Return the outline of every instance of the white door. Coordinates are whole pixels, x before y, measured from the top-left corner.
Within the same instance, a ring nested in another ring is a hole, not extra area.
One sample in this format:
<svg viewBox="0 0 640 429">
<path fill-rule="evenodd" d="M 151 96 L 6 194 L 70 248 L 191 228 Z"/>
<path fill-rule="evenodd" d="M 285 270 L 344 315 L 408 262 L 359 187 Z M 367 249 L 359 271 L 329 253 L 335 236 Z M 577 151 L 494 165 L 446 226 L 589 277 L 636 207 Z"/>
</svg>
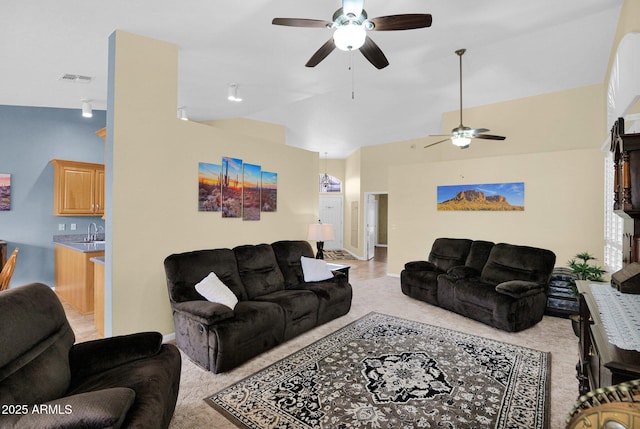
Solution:
<svg viewBox="0 0 640 429">
<path fill-rule="evenodd" d="M 319 213 L 320 221 L 324 224 L 332 224 L 334 228 L 335 239 L 324 243 L 324 250 L 339 250 L 343 248 L 343 196 L 321 195 L 319 202 Z"/>
<path fill-rule="evenodd" d="M 378 209 L 378 202 L 375 195 L 371 194 L 367 194 L 366 205 L 366 216 L 365 220 L 366 226 L 366 233 L 365 235 L 367 254 L 365 255 L 367 260 L 372 259 L 375 255 L 375 247 L 377 240 Z"/>
</svg>

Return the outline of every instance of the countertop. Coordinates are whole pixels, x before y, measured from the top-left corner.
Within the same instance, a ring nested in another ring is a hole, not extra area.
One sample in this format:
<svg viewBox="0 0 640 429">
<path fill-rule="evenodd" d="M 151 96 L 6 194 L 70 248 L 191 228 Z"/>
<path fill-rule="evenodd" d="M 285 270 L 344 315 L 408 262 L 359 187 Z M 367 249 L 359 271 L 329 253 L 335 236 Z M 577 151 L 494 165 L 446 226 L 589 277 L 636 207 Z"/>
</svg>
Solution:
<svg viewBox="0 0 640 429">
<path fill-rule="evenodd" d="M 99 252 L 105 252 L 105 242 L 100 243 L 96 242 L 85 243 L 73 242 L 54 242 L 55 245 L 63 246 L 71 249 L 77 251 L 84 253 Z"/>
<path fill-rule="evenodd" d="M 105 247 L 104 234 L 98 234 L 98 240 L 91 242 L 85 242 L 87 236 L 84 234 L 73 234 L 69 235 L 53 235 L 53 241 L 55 245 L 59 245 L 82 253 L 103 252 L 105 251 Z"/>
</svg>

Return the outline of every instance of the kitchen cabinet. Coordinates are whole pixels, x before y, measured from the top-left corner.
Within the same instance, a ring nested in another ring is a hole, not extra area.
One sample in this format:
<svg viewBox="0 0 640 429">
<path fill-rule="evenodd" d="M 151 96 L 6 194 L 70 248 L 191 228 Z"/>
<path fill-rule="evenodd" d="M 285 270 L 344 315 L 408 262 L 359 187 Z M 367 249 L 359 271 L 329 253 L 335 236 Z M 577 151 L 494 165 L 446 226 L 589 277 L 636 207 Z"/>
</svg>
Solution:
<svg viewBox="0 0 640 429">
<path fill-rule="evenodd" d="M 50 162 L 54 165 L 54 216 L 100 216 L 104 215 L 105 195 L 105 169 L 103 164 L 99 164 L 55 159 Z"/>
<path fill-rule="evenodd" d="M 100 337 L 104 337 L 104 304 L 105 272 L 104 257 L 93 257 L 89 259 L 94 265 L 94 324 L 98 332 Z"/>
<path fill-rule="evenodd" d="M 55 268 L 54 281 L 56 294 L 64 301 L 69 304 L 82 314 L 94 313 L 94 306 L 95 294 L 94 290 L 95 274 L 95 264 L 91 262 L 91 258 L 104 256 L 104 245 L 89 244 L 76 245 L 83 248 L 78 250 L 69 245 L 57 244 L 54 247 Z"/>
</svg>

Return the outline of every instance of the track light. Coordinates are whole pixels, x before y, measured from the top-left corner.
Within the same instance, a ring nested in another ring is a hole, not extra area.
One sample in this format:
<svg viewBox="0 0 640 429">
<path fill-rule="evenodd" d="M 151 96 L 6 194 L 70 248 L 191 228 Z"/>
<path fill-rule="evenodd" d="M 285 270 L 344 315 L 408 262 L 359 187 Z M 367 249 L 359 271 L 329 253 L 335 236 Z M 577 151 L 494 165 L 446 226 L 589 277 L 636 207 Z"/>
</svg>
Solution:
<svg viewBox="0 0 640 429">
<path fill-rule="evenodd" d="M 90 102 L 89 101 L 91 100 L 82 100 L 82 116 L 86 118 L 90 118 L 93 116 L 92 111 L 92 106 Z"/>
<path fill-rule="evenodd" d="M 240 102 L 242 101 L 242 98 L 238 96 L 238 84 L 236 83 L 230 83 L 228 87 L 228 97 L 227 97 L 229 101 Z"/>
<path fill-rule="evenodd" d="M 178 119 L 186 121 L 188 121 L 188 117 L 186 111 L 187 110 L 183 107 L 179 107 L 177 113 L 177 115 Z"/>
</svg>

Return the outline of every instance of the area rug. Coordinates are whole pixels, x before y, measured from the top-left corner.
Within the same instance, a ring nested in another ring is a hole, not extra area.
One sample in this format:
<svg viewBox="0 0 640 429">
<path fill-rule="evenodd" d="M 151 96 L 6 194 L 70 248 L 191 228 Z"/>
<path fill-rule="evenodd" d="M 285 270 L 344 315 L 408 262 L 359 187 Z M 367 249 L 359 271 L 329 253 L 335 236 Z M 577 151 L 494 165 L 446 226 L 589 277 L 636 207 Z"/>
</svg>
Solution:
<svg viewBox="0 0 640 429">
<path fill-rule="evenodd" d="M 350 253 L 343 250 L 325 250 L 323 251 L 324 259 L 327 260 L 354 260 L 355 258 Z"/>
<path fill-rule="evenodd" d="M 370 314 L 325 337 L 282 360 L 204 400 L 241 428 L 261 429 L 270 428 L 466 428 L 516 428 L 539 429 L 548 427 L 551 354 L 379 313 Z"/>
</svg>

